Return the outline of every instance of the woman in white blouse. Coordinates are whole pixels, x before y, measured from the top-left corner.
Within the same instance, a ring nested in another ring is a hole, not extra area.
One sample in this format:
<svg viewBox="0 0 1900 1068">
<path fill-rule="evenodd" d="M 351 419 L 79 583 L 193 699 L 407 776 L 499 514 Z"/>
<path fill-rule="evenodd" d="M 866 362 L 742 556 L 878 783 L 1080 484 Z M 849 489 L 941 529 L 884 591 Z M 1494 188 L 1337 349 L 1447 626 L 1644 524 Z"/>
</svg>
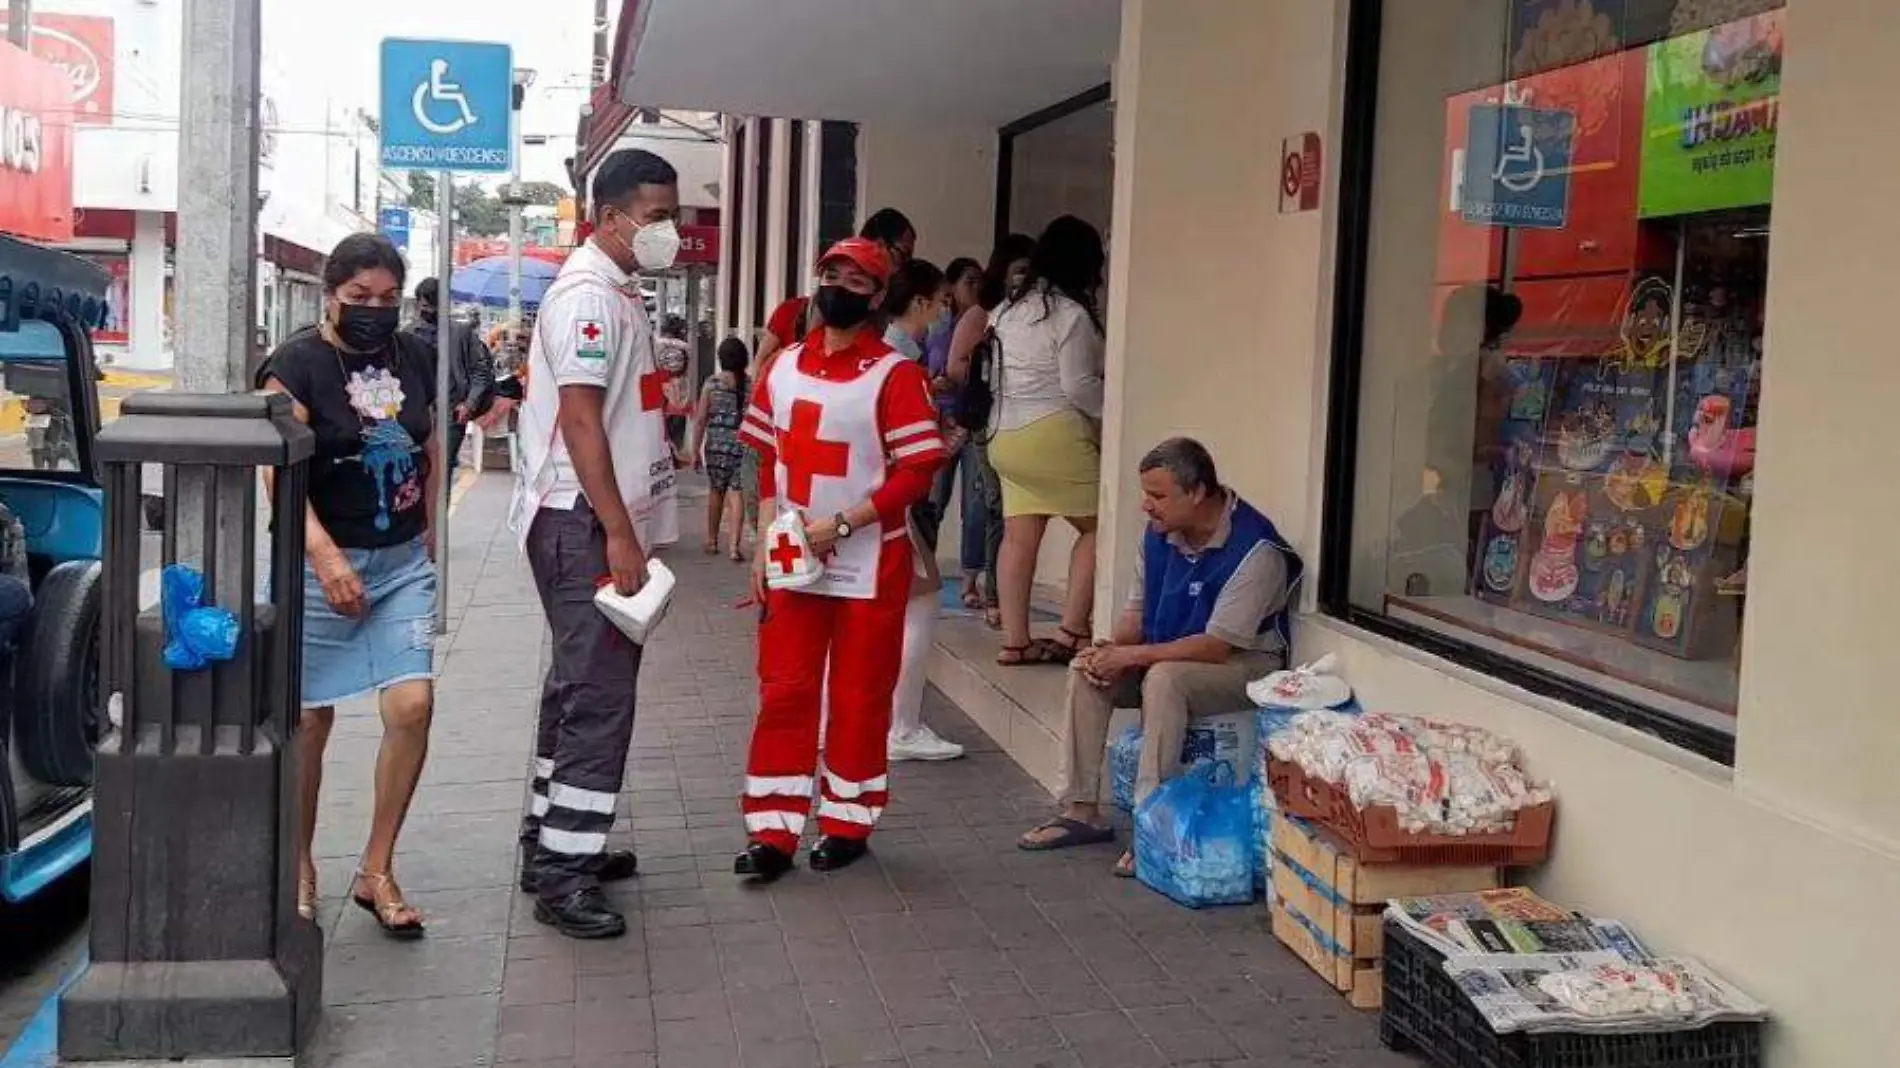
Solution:
<svg viewBox="0 0 1900 1068">
<path fill-rule="evenodd" d="M 1004 529 L 998 564 L 998 589 L 1005 640 L 997 662 L 1008 665 L 1066 662 L 1089 643 L 1098 506 L 1105 343 L 1095 294 L 1101 283 L 1106 254 L 1100 232 L 1080 219 L 1068 215 L 1053 221 L 1040 237 L 1022 287 L 990 316 L 999 358 L 989 458 L 1001 482 Z M 1070 557 L 1066 603 L 1057 638 L 1035 640 L 1029 628 L 1029 605 L 1040 542 L 1052 516 L 1064 518 L 1079 533 Z"/>
</svg>

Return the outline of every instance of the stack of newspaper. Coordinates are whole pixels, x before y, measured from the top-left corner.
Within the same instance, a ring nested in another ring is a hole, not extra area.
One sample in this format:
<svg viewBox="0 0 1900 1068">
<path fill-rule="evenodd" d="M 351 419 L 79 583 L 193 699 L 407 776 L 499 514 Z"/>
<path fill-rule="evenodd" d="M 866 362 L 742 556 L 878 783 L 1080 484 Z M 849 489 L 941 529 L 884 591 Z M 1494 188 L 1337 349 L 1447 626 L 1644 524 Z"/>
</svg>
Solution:
<svg viewBox="0 0 1900 1068">
<path fill-rule="evenodd" d="M 1653 956 L 1628 927 L 1617 921 L 1583 916 L 1555 905 L 1522 887 L 1434 897 L 1394 899 L 1385 915 L 1445 956 L 1445 970 L 1496 1032 L 1559 1032 L 1630 1033 L 1686 1030 L 1719 1021 L 1761 1021 L 1767 1017 L 1767 1008 L 1692 959 Z"/>
</svg>

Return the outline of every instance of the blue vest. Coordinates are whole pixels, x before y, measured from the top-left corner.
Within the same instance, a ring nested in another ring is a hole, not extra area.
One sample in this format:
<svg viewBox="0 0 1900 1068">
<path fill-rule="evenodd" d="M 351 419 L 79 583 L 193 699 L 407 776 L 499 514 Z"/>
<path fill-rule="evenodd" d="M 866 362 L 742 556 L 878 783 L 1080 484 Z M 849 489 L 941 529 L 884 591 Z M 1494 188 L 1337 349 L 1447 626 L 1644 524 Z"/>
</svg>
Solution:
<svg viewBox="0 0 1900 1068">
<path fill-rule="evenodd" d="M 1142 607 L 1143 642 L 1157 645 L 1204 633 L 1223 588 L 1249 553 L 1263 541 L 1285 557 L 1289 605 L 1304 568 L 1301 559 L 1268 519 L 1245 501 L 1236 500 L 1231 516 L 1231 529 L 1225 544 L 1191 559 L 1150 526 L 1143 540 L 1144 585 Z M 1277 633 L 1290 651 L 1290 614 L 1285 608 L 1263 619 L 1257 634 Z"/>
</svg>

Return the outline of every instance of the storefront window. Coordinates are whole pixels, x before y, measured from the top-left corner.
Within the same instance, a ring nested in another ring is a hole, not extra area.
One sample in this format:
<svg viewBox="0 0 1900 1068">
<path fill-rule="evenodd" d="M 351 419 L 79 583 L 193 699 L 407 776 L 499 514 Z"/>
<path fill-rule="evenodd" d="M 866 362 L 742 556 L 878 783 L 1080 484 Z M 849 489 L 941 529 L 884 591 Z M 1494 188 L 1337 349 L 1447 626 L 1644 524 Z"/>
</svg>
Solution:
<svg viewBox="0 0 1900 1068">
<path fill-rule="evenodd" d="M 1747 561 L 1784 19 L 1780 0 L 1466 0 L 1451 4 L 1382 4 L 1363 292 L 1355 351 L 1340 356 L 1357 362 L 1356 446 L 1351 454 L 1350 546 L 1341 607 L 1531 678 L 1574 686 L 1583 703 L 1634 709 L 1714 735 L 1733 734 Z"/>
<path fill-rule="evenodd" d="M 1037 235 L 1049 222 L 1062 215 L 1076 215 L 1106 233 L 1110 224 L 1113 177 L 1113 115 L 1108 101 L 1104 97 L 1011 136 L 1011 165 L 1009 173 L 1008 227 L 1013 232 Z"/>
</svg>

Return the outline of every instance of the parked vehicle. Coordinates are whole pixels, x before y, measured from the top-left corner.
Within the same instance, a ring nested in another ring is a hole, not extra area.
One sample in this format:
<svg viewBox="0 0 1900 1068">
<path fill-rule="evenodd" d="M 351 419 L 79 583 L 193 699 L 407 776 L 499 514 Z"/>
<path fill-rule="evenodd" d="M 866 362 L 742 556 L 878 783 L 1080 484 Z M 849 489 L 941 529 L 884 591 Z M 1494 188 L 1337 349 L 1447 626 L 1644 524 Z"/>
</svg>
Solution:
<svg viewBox="0 0 1900 1068">
<path fill-rule="evenodd" d="M 103 320 L 109 275 L 85 260 L 0 236 L 0 499 L 24 527 L 35 608 L 10 649 L 0 649 L 0 902 L 20 903 L 89 859 L 92 833 L 92 757 L 104 722 L 98 670 L 101 599 L 104 502 L 91 450 L 99 425 L 98 372 L 89 332 Z"/>
</svg>

